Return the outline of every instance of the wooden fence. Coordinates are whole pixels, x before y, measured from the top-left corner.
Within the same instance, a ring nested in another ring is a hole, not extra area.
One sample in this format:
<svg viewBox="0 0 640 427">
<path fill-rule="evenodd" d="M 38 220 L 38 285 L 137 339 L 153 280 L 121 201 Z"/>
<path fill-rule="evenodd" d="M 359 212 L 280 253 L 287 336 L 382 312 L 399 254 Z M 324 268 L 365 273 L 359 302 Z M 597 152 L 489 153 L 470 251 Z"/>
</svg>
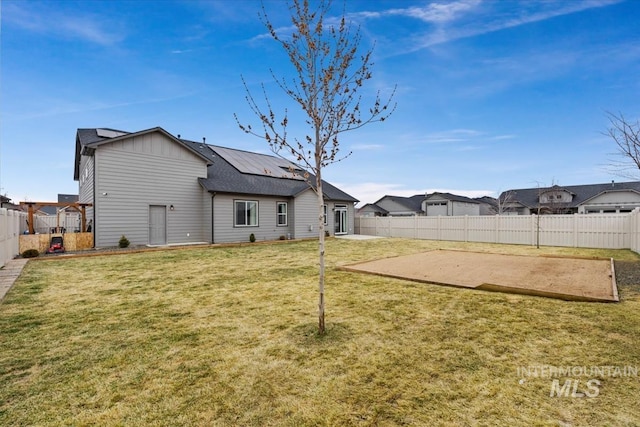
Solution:
<svg viewBox="0 0 640 427">
<path fill-rule="evenodd" d="M 365 217 L 355 218 L 355 234 L 420 239 L 514 244 L 575 247 L 613 249 L 630 249 L 640 253 L 640 208 L 628 214 L 598 214 L 544 215 L 449 216 L 375 217 Z"/>
<path fill-rule="evenodd" d="M 26 227 L 26 213 L 13 210 L 9 210 L 5 208 L 0 208 L 0 267 L 4 266 L 6 262 L 19 253 L 19 237 Z"/>
</svg>

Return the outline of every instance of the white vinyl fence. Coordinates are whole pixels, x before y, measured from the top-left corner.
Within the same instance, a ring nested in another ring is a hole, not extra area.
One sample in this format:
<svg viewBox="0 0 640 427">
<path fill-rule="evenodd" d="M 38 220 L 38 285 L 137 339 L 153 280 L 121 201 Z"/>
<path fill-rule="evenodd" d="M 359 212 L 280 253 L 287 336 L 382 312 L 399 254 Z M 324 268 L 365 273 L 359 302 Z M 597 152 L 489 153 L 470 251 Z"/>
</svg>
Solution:
<svg viewBox="0 0 640 427">
<path fill-rule="evenodd" d="M 75 212 L 71 213 L 62 213 L 58 215 L 34 215 L 34 229 L 36 233 L 45 233 L 55 232 L 55 229 L 63 228 L 67 232 L 80 232 L 80 214 Z"/>
<path fill-rule="evenodd" d="M 7 261 L 11 259 L 19 253 L 19 235 L 26 230 L 26 213 L 13 210 L 9 210 L 5 208 L 0 208 L 0 267 L 4 266 Z"/>
<path fill-rule="evenodd" d="M 355 227 L 356 234 L 419 239 L 514 244 L 554 246 L 613 249 L 630 249 L 640 253 L 640 208 L 628 214 L 593 214 L 551 215 L 453 216 L 371 217 L 356 218 Z"/>
</svg>

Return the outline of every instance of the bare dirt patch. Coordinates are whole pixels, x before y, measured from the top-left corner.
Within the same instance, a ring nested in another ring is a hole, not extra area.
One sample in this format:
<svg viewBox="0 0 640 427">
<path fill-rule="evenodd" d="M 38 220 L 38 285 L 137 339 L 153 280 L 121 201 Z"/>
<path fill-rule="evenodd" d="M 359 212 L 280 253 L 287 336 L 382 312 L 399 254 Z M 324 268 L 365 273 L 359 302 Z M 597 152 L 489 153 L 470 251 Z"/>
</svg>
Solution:
<svg viewBox="0 0 640 427">
<path fill-rule="evenodd" d="M 610 260 L 557 257 L 538 257 L 443 250 L 437 250 L 412 255 L 382 259 L 343 267 L 349 270 L 423 282 L 478 289 L 544 296 L 569 300 L 588 301 L 618 301 Z"/>
</svg>

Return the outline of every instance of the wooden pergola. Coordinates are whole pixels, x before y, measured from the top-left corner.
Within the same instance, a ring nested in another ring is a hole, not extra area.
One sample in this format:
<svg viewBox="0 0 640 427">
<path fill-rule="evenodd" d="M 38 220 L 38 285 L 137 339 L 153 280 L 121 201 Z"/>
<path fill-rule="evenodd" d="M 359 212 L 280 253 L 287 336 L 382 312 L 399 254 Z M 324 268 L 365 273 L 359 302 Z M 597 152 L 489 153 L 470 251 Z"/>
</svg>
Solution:
<svg viewBox="0 0 640 427">
<path fill-rule="evenodd" d="M 20 206 L 28 206 L 28 225 L 30 234 L 35 234 L 34 225 L 34 211 L 38 210 L 42 207 L 57 207 L 74 209 L 81 214 L 81 232 L 86 232 L 86 207 L 94 206 L 90 203 L 68 202 L 19 202 Z"/>
</svg>

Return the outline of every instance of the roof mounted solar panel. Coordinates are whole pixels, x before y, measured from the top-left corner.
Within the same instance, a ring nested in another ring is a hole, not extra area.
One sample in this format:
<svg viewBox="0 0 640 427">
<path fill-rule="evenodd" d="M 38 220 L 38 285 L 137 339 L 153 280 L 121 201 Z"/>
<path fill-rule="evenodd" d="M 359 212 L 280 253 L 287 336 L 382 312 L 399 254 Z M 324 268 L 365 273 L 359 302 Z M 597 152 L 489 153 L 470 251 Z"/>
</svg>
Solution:
<svg viewBox="0 0 640 427">
<path fill-rule="evenodd" d="M 243 173 L 278 178 L 284 178 L 300 180 L 304 180 L 300 167 L 291 162 L 281 158 L 272 156 L 215 146 L 213 149 L 229 163 L 239 171 Z"/>
<path fill-rule="evenodd" d="M 129 133 L 125 132 L 117 131 L 109 129 L 97 128 L 96 132 L 99 137 L 111 138 L 115 138 L 121 136 L 127 135 Z"/>
</svg>

